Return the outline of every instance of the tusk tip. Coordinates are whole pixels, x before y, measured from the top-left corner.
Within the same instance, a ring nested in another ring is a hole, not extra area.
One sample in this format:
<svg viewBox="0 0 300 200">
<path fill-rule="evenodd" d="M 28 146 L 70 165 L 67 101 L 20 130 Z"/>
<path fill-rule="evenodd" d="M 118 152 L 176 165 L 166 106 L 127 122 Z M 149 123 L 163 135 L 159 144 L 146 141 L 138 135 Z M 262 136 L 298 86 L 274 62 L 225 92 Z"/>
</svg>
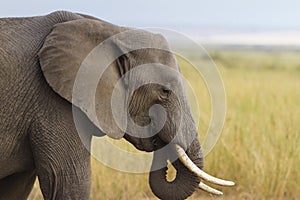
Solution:
<svg viewBox="0 0 300 200">
<path fill-rule="evenodd" d="M 220 185 L 227 186 L 234 186 L 235 184 L 235 182 L 231 181 L 224 180 L 223 184 Z"/>
<path fill-rule="evenodd" d="M 229 185 L 230 184 L 229 186 L 233 186 L 235 185 L 235 182 L 231 181 L 229 181 Z"/>
<path fill-rule="evenodd" d="M 202 182 L 201 181 L 199 185 L 198 186 L 198 187 L 203 190 L 212 194 L 219 195 L 223 195 L 223 192 L 222 192 L 211 187 L 207 185 Z"/>
</svg>

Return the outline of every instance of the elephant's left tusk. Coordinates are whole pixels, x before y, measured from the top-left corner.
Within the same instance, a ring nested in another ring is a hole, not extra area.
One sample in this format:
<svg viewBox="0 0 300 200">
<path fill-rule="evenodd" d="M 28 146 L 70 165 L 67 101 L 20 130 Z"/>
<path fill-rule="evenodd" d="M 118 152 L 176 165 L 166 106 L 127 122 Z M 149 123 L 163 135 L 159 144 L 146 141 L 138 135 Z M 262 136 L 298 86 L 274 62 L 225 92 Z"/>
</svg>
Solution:
<svg viewBox="0 0 300 200">
<path fill-rule="evenodd" d="M 217 195 L 223 195 L 223 193 L 222 192 L 211 187 L 207 185 L 202 182 L 200 182 L 199 187 L 201 189 L 207 192 Z"/>
<path fill-rule="evenodd" d="M 180 160 L 188 169 L 199 177 L 209 182 L 220 185 L 227 186 L 231 186 L 235 185 L 235 183 L 231 181 L 223 180 L 212 176 L 203 171 L 196 166 L 187 155 L 183 149 L 178 145 L 176 145 L 176 148 L 177 154 Z"/>
</svg>

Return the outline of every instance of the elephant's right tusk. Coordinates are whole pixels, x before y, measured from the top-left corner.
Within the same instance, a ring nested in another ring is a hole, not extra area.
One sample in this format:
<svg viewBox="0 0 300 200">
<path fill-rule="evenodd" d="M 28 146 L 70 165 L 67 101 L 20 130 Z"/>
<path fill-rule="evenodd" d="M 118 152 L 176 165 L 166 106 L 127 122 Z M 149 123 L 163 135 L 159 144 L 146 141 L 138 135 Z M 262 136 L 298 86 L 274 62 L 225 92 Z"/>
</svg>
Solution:
<svg viewBox="0 0 300 200">
<path fill-rule="evenodd" d="M 217 195 L 222 195 L 224 194 L 220 191 L 210 187 L 210 186 L 207 185 L 202 182 L 200 182 L 199 187 L 201 189 L 207 192 Z"/>
<path fill-rule="evenodd" d="M 200 178 L 202 178 L 202 179 L 215 184 L 226 186 L 231 186 L 235 185 L 235 183 L 231 181 L 223 180 L 212 176 L 203 171 L 196 166 L 187 155 L 183 149 L 178 145 L 176 145 L 176 148 L 177 154 L 180 160 L 189 170 L 195 174 Z"/>
</svg>

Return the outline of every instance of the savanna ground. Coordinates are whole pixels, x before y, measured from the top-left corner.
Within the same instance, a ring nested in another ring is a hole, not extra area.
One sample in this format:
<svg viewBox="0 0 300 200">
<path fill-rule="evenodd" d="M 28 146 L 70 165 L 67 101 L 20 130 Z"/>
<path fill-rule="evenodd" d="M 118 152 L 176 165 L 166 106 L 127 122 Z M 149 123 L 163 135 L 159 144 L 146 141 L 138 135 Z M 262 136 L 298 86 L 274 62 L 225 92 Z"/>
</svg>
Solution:
<svg viewBox="0 0 300 200">
<path fill-rule="evenodd" d="M 300 199 L 300 174 L 299 170 L 300 160 L 300 51 L 266 50 L 230 50 L 222 49 L 210 51 L 210 54 L 220 70 L 226 90 L 227 100 L 227 111 L 226 120 L 222 134 L 215 147 L 205 159 L 205 171 L 218 177 L 235 181 L 237 186 L 230 188 L 215 186 L 225 192 L 222 197 L 211 196 L 199 190 L 189 199 L 272 199 L 285 200 Z M 91 194 L 91 199 L 155 199 L 148 185 L 148 174 L 131 174 L 122 172 L 106 167 L 96 160 L 92 160 L 93 176 Z M 181 61 L 183 74 L 188 78 L 195 91 L 201 111 L 201 119 L 199 125 L 199 131 L 200 139 L 203 140 L 210 118 L 210 98 L 203 82 L 195 72 L 185 62 Z M 29 199 L 41 199 L 41 195 L 36 182 Z M 123 141 L 116 141 L 117 144 L 134 151 L 132 146 Z M 197 57 L 195 53 L 191 51 L 192 56 Z M 199 59 L 198 64 L 204 63 Z"/>
</svg>

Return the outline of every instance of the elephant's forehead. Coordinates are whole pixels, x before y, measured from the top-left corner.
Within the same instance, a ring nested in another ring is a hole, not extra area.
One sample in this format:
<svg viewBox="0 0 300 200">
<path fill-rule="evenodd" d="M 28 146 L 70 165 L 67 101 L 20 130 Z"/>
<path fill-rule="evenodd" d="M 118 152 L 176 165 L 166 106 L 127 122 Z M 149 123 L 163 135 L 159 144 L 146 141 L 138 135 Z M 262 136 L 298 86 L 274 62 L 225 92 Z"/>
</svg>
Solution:
<svg viewBox="0 0 300 200">
<path fill-rule="evenodd" d="M 154 83 L 162 85 L 169 87 L 174 86 L 179 86 L 177 85 L 181 83 L 181 78 L 182 78 L 180 73 L 177 69 L 173 67 L 168 65 L 164 65 L 160 63 L 148 63 L 150 64 L 145 64 L 135 67 L 132 71 L 131 69 L 129 76 L 132 78 L 130 79 L 136 82 L 136 81 L 140 84 Z"/>
<path fill-rule="evenodd" d="M 178 70 L 178 63 L 176 58 L 173 52 L 166 47 L 159 49 L 153 48 L 139 49 L 129 53 L 132 54 L 134 58 L 135 64 L 135 66 L 143 64 L 154 63 L 160 63 L 164 65 L 166 65 L 177 70 Z M 129 56 L 130 58 L 132 57 L 130 56 Z"/>
</svg>

